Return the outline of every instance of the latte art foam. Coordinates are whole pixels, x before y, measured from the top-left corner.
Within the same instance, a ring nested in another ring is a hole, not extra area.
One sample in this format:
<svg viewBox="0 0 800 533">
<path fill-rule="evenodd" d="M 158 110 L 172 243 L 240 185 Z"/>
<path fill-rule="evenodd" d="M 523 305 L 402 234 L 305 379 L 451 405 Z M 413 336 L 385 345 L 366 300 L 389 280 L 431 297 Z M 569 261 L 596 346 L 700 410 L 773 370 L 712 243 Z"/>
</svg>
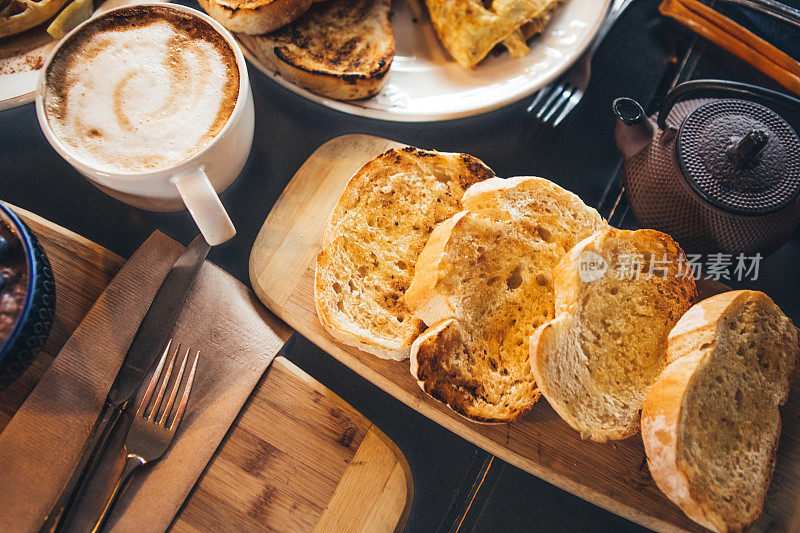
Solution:
<svg viewBox="0 0 800 533">
<path fill-rule="evenodd" d="M 49 126 L 77 159 L 97 169 L 113 172 L 145 172 L 164 168 L 181 162 L 200 150 L 216 136 L 230 117 L 238 97 L 239 74 L 235 56 L 225 39 L 203 20 L 178 11 L 160 7 L 138 8 L 133 7 L 104 16 L 86 26 L 61 49 L 48 68 L 44 104 Z"/>
</svg>

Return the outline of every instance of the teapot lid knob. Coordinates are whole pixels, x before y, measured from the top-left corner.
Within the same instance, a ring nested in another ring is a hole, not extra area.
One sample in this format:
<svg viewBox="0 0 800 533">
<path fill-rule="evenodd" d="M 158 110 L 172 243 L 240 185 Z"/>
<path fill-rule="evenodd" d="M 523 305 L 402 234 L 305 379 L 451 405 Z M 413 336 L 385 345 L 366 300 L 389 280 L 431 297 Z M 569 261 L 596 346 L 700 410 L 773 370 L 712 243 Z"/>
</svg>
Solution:
<svg viewBox="0 0 800 533">
<path fill-rule="evenodd" d="M 746 215 L 759 215 L 778 211 L 794 200 L 800 193 L 800 139 L 792 127 L 778 114 L 763 105 L 744 100 L 723 99 L 712 101 L 696 108 L 681 122 L 676 143 L 676 153 L 684 176 L 689 184 L 702 198 L 725 211 Z"/>
<path fill-rule="evenodd" d="M 732 137 L 729 145 L 726 151 L 728 156 L 731 160 L 736 168 L 739 169 L 754 161 L 758 154 L 767 144 L 769 140 L 769 133 L 762 129 L 753 129 L 742 137 Z"/>
</svg>

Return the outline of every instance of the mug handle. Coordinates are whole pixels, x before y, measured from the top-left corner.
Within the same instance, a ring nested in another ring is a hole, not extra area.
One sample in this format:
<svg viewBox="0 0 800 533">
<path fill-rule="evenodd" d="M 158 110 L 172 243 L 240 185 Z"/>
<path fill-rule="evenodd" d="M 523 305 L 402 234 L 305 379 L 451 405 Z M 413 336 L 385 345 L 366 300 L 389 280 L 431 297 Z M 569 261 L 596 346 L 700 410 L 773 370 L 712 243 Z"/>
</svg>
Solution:
<svg viewBox="0 0 800 533">
<path fill-rule="evenodd" d="M 208 244 L 214 246 L 225 242 L 236 234 L 236 230 L 231 220 L 209 180 L 202 166 L 194 170 L 172 177 L 171 181 L 176 187 L 185 204 Z"/>
</svg>

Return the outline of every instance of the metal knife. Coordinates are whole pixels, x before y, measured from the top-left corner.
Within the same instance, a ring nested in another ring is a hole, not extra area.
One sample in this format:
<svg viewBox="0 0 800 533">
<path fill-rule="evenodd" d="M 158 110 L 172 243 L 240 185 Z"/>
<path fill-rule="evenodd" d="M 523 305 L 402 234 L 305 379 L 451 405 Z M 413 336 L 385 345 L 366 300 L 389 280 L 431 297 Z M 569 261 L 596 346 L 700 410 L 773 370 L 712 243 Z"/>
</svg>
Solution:
<svg viewBox="0 0 800 533">
<path fill-rule="evenodd" d="M 192 284 L 211 247 L 199 234 L 176 261 L 162 283 L 140 324 L 104 404 L 103 408 L 81 452 L 81 458 L 71 477 L 62 490 L 56 503 L 48 515 L 40 532 L 51 532 L 63 530 L 69 523 L 75 503 L 109 438 L 128 402 L 132 399 L 150 368 L 162 351 Z"/>
</svg>

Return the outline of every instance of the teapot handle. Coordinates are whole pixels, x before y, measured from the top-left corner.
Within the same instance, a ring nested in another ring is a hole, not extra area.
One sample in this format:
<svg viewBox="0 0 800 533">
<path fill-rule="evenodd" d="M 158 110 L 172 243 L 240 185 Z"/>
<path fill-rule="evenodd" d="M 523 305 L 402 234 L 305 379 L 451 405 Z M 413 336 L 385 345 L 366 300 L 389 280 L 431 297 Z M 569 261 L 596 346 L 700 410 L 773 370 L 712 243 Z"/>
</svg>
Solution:
<svg viewBox="0 0 800 533">
<path fill-rule="evenodd" d="M 760 102 L 768 102 L 795 112 L 800 112 L 800 100 L 792 96 L 776 91 L 753 85 L 734 81 L 710 79 L 706 80 L 693 80 L 682 83 L 673 88 L 665 97 L 659 109 L 657 123 L 660 129 L 665 128 L 667 118 L 673 107 L 679 100 L 692 93 L 713 91 L 722 92 Z"/>
</svg>

